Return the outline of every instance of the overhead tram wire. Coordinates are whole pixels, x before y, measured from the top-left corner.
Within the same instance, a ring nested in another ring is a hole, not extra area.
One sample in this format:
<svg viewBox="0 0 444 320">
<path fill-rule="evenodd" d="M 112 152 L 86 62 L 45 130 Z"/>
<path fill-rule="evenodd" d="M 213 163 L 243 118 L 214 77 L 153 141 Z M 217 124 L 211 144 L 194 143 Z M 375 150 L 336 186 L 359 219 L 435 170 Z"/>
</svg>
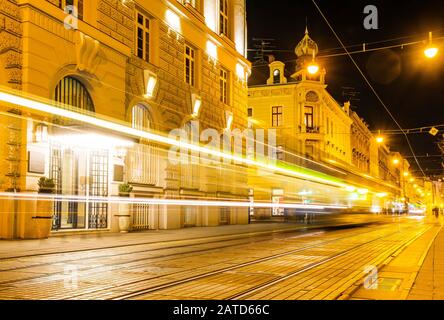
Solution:
<svg viewBox="0 0 444 320">
<path fill-rule="evenodd" d="M 350 51 L 339 53 L 327 53 L 335 50 L 344 49 L 340 47 L 321 50 L 317 57 L 321 59 L 356 54 L 373 52 L 383 50 L 398 48 L 402 48 L 410 46 L 422 44 L 426 43 L 425 40 L 420 40 L 404 43 L 400 43 L 391 45 L 368 48 L 367 46 L 374 44 L 388 42 L 399 39 L 408 38 L 413 38 L 413 36 L 409 37 L 404 37 L 392 39 L 373 42 L 368 43 L 364 43 L 347 46 L 344 48 L 351 48 L 360 47 L 363 49 L 359 50 Z M 266 50 L 263 52 L 276 53 L 280 52 L 285 53 L 292 53 L 294 50 L 273 50 Z M 268 64 L 258 64 L 251 66 L 254 68 L 268 66 Z M 296 61 L 296 59 L 282 61 L 285 63 L 291 63 Z M 444 37 L 438 37 L 434 40 L 440 40 L 444 39 Z M 252 52 L 257 51 L 256 49 L 247 49 Z"/>
<path fill-rule="evenodd" d="M 318 5 L 315 0 L 312 0 L 312 2 L 315 6 L 322 17 L 344 50 L 359 72 L 378 100 L 384 108 L 390 117 L 398 127 L 403 133 L 412 154 L 418 167 L 421 171 L 424 177 L 427 177 L 419 162 L 416 156 L 407 134 L 405 133 L 403 129 L 399 123 L 388 108 L 382 99 L 374 88 L 352 56 L 349 52 L 336 32 Z"/>
</svg>

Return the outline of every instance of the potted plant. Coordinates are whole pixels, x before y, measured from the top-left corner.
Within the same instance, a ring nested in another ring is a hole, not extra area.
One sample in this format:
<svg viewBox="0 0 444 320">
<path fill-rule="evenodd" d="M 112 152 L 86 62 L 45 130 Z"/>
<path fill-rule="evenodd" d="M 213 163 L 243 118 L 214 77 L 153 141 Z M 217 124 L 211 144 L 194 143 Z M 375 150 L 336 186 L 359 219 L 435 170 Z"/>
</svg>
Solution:
<svg viewBox="0 0 444 320">
<path fill-rule="evenodd" d="M 31 224 L 33 227 L 30 233 L 25 236 L 25 238 L 38 238 L 36 239 L 48 238 L 51 230 L 53 214 L 53 201 L 52 197 L 48 196 L 55 193 L 55 183 L 53 179 L 44 177 L 41 177 L 38 181 L 38 192 L 39 196 L 36 202 L 36 209 L 33 215 Z"/>
<path fill-rule="evenodd" d="M 130 227 L 130 204 L 126 202 L 127 203 L 123 202 L 119 204 L 119 212 L 117 216 L 118 216 L 119 222 L 119 229 L 121 233 L 125 233 L 129 231 Z M 119 185 L 119 196 L 122 197 L 129 197 L 131 192 L 132 192 L 133 188 L 130 184 L 126 183 L 124 183 Z"/>
</svg>

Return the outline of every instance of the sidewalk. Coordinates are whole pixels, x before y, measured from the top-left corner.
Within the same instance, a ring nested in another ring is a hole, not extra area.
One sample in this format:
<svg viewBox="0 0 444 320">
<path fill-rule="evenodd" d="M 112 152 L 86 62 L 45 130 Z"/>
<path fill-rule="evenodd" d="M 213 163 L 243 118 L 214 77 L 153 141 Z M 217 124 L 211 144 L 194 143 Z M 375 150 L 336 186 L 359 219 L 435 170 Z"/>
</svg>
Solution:
<svg viewBox="0 0 444 320">
<path fill-rule="evenodd" d="M 444 300 L 444 229 L 441 229 L 430 248 L 429 252 L 428 252 L 423 264 L 420 269 L 417 277 L 409 293 L 408 298 L 410 300 Z"/>
<path fill-rule="evenodd" d="M 370 281 L 371 279 L 369 274 L 362 272 L 363 277 L 352 287 L 347 292 L 345 298 L 356 300 L 421 300 L 444 299 L 444 256 L 442 253 L 444 249 L 444 236 L 443 221 L 428 217 L 426 221 L 429 228 L 395 253 L 380 265 L 374 266 L 376 271 L 374 285 L 365 285 L 365 280 Z"/>
</svg>

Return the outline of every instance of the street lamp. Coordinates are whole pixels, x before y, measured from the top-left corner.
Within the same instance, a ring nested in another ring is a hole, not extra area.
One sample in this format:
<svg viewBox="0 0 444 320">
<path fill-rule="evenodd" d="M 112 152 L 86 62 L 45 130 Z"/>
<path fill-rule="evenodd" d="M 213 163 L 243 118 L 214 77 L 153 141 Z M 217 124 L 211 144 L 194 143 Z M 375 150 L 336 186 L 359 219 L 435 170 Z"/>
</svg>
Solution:
<svg viewBox="0 0 444 320">
<path fill-rule="evenodd" d="M 378 132 L 378 136 L 375 138 L 377 139 L 375 139 L 378 144 L 382 144 L 384 142 L 384 138 L 381 134 L 380 129 Z"/>
<path fill-rule="evenodd" d="M 398 158 L 394 158 L 392 161 L 394 165 L 398 165 L 400 161 L 399 160 Z"/>
<path fill-rule="evenodd" d="M 308 66 L 307 65 L 307 70 L 309 74 L 313 75 L 318 73 L 319 69 L 319 65 L 315 62 L 315 51 L 313 51 L 313 56 L 312 60 Z"/>
<path fill-rule="evenodd" d="M 435 46 L 433 45 L 432 40 L 432 32 L 429 32 L 429 43 L 427 47 L 424 51 L 424 55 L 429 59 L 435 58 L 438 53 L 439 49 Z"/>
</svg>

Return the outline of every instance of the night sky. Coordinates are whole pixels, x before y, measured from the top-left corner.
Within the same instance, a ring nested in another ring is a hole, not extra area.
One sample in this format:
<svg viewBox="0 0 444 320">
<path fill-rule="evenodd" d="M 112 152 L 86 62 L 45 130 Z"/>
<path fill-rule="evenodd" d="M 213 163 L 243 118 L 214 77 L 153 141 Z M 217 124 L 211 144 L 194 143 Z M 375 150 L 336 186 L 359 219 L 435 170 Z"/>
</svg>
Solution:
<svg viewBox="0 0 444 320">
<path fill-rule="evenodd" d="M 392 113 L 404 129 L 433 125 L 444 124 L 444 38 L 436 41 L 441 50 L 439 56 L 432 60 L 425 59 L 423 53 L 424 48 L 421 44 L 352 55 Z M 362 43 L 369 43 L 395 39 L 391 41 L 377 44 L 368 44 L 369 48 L 412 42 L 427 39 L 429 31 L 433 31 L 434 38 L 444 37 L 444 1 L 406 1 L 316 0 L 318 4 L 346 46 L 361 45 L 348 50 L 358 50 L 362 48 Z M 247 0 L 247 12 L 249 47 L 253 50 L 255 43 L 252 38 L 272 38 L 273 54 L 277 60 L 288 62 L 287 69 L 288 73 L 295 71 L 292 62 L 295 58 L 294 47 L 302 39 L 307 21 L 311 38 L 317 42 L 321 55 L 344 52 L 333 34 L 316 9 L 311 0 Z M 318 61 L 327 69 L 327 90 L 340 102 L 344 102 L 343 87 L 353 87 L 359 93 L 359 100 L 353 103 L 355 111 L 369 124 L 372 131 L 398 128 L 378 101 L 349 58 L 345 56 L 331 57 Z M 437 143 L 443 137 L 444 125 L 436 138 L 426 132 L 419 134 L 409 134 L 410 140 L 423 168 L 427 175 L 439 175 L 443 173 L 440 157 L 423 157 L 427 155 L 440 155 Z M 379 30 L 366 30 L 362 24 L 366 15 L 362 11 L 368 4 L 376 5 L 379 13 Z M 398 151 L 408 157 L 412 155 L 403 135 L 390 135 L 387 142 L 393 151 Z M 256 77 L 265 71 L 258 62 Z M 255 52 L 249 52 L 249 60 L 254 61 Z M 414 166 L 414 158 L 408 158 L 409 162 Z M 412 171 L 418 170 L 415 166 Z"/>
</svg>

